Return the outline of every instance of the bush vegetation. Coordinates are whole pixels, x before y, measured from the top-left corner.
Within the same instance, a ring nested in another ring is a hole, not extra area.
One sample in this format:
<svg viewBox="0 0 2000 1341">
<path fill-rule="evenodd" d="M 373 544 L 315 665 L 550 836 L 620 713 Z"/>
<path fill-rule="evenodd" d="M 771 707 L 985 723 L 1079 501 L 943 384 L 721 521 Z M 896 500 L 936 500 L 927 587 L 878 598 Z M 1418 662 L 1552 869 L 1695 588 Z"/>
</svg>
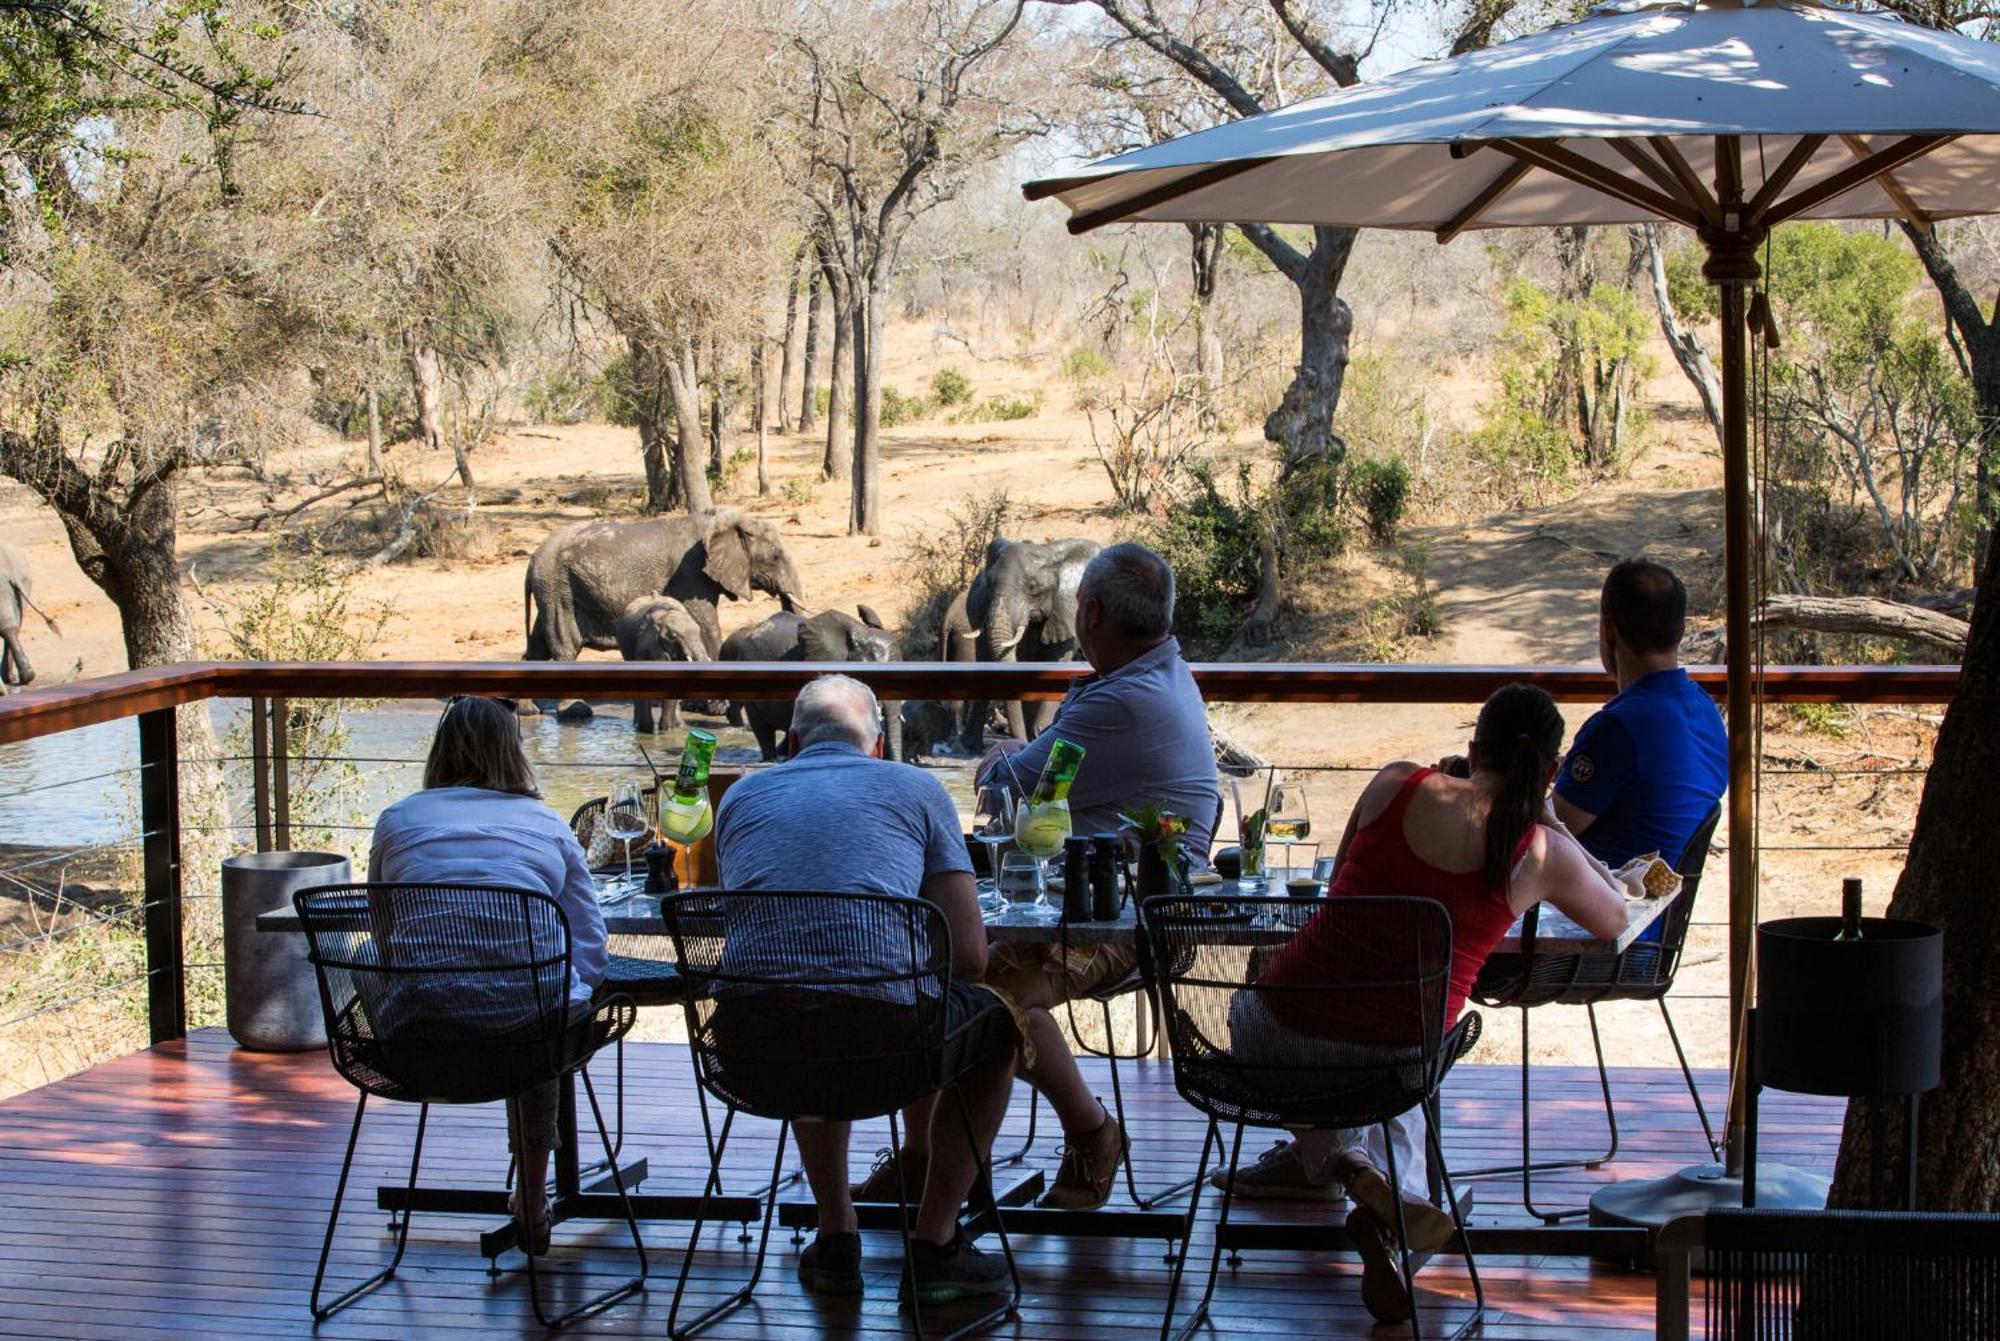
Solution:
<svg viewBox="0 0 2000 1341">
<path fill-rule="evenodd" d="M 907 532 L 902 541 L 901 571 L 911 595 L 902 612 L 902 651 L 907 660 L 935 659 L 940 655 L 939 632 L 944 614 L 958 593 L 966 589 L 984 564 L 987 547 L 1003 535 L 1016 507 L 1003 486 L 984 493 L 966 495 L 950 508 L 943 523 L 922 531 Z"/>
</svg>

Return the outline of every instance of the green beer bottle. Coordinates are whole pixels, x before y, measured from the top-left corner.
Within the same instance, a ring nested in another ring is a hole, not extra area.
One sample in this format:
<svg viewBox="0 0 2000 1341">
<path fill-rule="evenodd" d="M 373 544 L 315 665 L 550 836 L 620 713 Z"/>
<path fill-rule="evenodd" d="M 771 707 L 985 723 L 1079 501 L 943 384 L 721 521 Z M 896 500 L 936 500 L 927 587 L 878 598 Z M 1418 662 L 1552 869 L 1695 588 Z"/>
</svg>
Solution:
<svg viewBox="0 0 2000 1341">
<path fill-rule="evenodd" d="M 689 729 L 671 792 L 661 800 L 660 830 L 665 837 L 684 846 L 697 842 L 712 830 L 713 818 L 706 788 L 717 740 L 713 734 L 699 729 Z"/>
<path fill-rule="evenodd" d="M 1018 848 L 1038 858 L 1049 859 L 1059 854 L 1072 829 L 1068 795 L 1085 753 L 1082 747 L 1058 738 L 1053 743 L 1052 749 L 1031 796 L 1017 811 L 1015 838 Z"/>
</svg>

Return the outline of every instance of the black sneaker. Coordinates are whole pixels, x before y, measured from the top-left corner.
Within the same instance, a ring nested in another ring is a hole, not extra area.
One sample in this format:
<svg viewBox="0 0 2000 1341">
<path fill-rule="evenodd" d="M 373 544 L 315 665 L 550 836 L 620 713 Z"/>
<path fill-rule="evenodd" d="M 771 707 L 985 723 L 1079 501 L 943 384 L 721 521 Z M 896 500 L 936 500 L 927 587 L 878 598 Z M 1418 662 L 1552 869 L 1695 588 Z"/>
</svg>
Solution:
<svg viewBox="0 0 2000 1341">
<path fill-rule="evenodd" d="M 1012 1287 L 1012 1275 L 1004 1256 L 982 1253 L 960 1229 L 949 1244 L 939 1246 L 920 1239 L 912 1239 L 899 1294 L 901 1302 L 910 1302 L 913 1275 L 916 1300 L 924 1306 L 947 1303 L 964 1298 L 1008 1293 Z"/>
<path fill-rule="evenodd" d="M 861 1270 L 862 1242 L 860 1233 L 819 1233 L 801 1254 L 797 1268 L 797 1278 L 808 1293 L 819 1296 L 848 1297 L 860 1295 L 865 1287 Z"/>
</svg>

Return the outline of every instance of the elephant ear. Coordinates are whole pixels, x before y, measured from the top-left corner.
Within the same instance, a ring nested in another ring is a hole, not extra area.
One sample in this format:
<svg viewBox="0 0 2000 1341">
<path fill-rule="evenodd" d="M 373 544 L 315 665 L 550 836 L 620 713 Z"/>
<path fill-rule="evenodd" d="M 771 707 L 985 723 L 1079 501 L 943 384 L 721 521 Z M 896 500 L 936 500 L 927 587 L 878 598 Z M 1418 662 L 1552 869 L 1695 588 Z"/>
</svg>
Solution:
<svg viewBox="0 0 2000 1341">
<path fill-rule="evenodd" d="M 681 659 L 692 661 L 709 660 L 705 638 L 699 625 L 685 608 L 675 602 L 674 607 L 667 612 L 664 621 L 668 632 L 681 649 Z"/>
<path fill-rule="evenodd" d="M 712 528 L 706 540 L 703 572 L 729 596 L 739 600 L 748 599 L 751 594 L 749 553 L 740 525 L 730 521 Z"/>
<path fill-rule="evenodd" d="M 847 661 L 852 659 L 849 636 L 838 620 L 820 617 L 803 621 L 799 628 L 798 643 L 806 659 L 810 661 Z"/>
<path fill-rule="evenodd" d="M 857 604 L 856 609 L 863 623 L 873 629 L 887 631 L 888 626 L 871 606 L 865 604 Z"/>
<path fill-rule="evenodd" d="M 1043 622 L 1042 640 L 1046 643 L 1072 642 L 1076 637 L 1079 589 L 1087 560 L 1061 563 L 1056 572 L 1055 590 L 1050 599 L 1047 616 Z"/>
</svg>

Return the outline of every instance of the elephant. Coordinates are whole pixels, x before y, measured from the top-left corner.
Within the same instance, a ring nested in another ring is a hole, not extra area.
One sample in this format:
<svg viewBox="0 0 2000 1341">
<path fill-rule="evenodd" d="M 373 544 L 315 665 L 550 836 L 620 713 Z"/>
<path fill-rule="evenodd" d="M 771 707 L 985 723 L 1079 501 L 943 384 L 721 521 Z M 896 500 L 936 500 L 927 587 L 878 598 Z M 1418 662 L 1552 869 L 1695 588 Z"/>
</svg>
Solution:
<svg viewBox="0 0 2000 1341">
<path fill-rule="evenodd" d="M 25 556 L 12 546 L 0 544 L 0 696 L 31 684 L 35 678 L 35 672 L 25 652 L 22 631 L 28 609 L 41 613 L 31 602 L 32 584 Z M 53 631 L 57 631 L 54 621 L 43 613 L 42 617 Z"/>
<path fill-rule="evenodd" d="M 860 604 L 858 618 L 833 609 L 806 618 L 793 613 L 778 613 L 755 625 L 734 632 L 723 641 L 719 660 L 738 661 L 888 662 L 897 659 L 897 640 L 873 609 Z M 762 758 L 769 763 L 780 757 L 776 738 L 790 725 L 790 700 L 746 700 L 732 705 L 731 718 L 745 720 L 757 738 Z M 888 758 L 903 759 L 903 719 L 899 703 L 882 703 Z"/>
<path fill-rule="evenodd" d="M 776 596 L 786 612 L 796 612 L 803 603 L 802 583 L 774 525 L 728 509 L 634 521 L 594 521 L 571 524 L 548 537 L 531 557 L 524 579 L 525 660 L 574 660 L 582 648 L 617 649 L 616 623 L 633 599 L 663 594 L 681 602 L 701 630 L 707 655 L 714 658 L 721 646 L 717 607 L 722 598 L 746 599 L 756 590 Z"/>
<path fill-rule="evenodd" d="M 1039 543 L 999 539 L 988 546 L 986 562 L 966 592 L 962 621 L 955 626 L 948 610 L 941 638 L 944 656 L 956 660 L 1055 662 L 1070 659 L 1079 651 L 1076 636 L 1077 594 L 1084 568 L 1102 547 L 1095 541 L 1079 538 Z M 1006 704 L 1008 730 L 1018 739 L 1027 740 L 1046 726 L 1057 706 L 1051 702 L 1034 702 L 1025 712 L 1021 700 Z M 971 701 L 962 720 L 961 744 L 972 754 L 982 751 L 987 703 Z M 972 656 L 963 655 L 969 642 Z"/>
<path fill-rule="evenodd" d="M 961 727 L 953 705 L 935 700 L 905 701 L 901 706 L 902 742 L 902 759 L 911 762 L 933 754 L 940 743 L 957 740 Z"/>
<path fill-rule="evenodd" d="M 620 653 L 625 661 L 702 661 L 710 659 L 702 629 L 682 603 L 668 596 L 639 597 L 628 604 L 617 623 L 616 634 Z M 655 732 L 654 699 L 638 699 L 633 705 L 635 731 L 649 733 Z M 657 700 L 659 729 L 679 729 L 681 724 L 679 699 Z"/>
</svg>

